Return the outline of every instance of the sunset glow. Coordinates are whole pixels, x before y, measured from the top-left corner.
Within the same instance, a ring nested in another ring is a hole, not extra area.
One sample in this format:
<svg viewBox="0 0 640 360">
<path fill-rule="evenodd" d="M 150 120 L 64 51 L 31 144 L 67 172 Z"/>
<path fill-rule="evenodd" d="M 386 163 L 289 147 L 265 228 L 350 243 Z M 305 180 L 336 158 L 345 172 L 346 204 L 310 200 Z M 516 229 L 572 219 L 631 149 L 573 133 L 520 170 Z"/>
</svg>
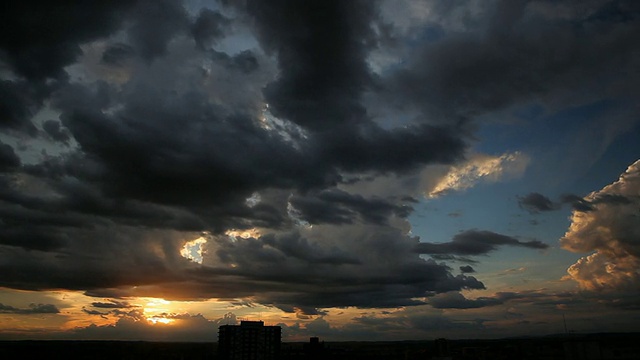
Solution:
<svg viewBox="0 0 640 360">
<path fill-rule="evenodd" d="M 174 323 L 176 321 L 173 319 L 166 318 L 160 317 L 151 317 L 146 319 L 154 325 L 157 324 L 162 324 L 166 325 Z"/>
<path fill-rule="evenodd" d="M 239 230 L 231 229 L 233 230 L 227 230 L 224 234 L 232 238 L 245 238 L 243 239 L 252 238 L 257 238 L 260 236 L 260 232 L 258 229 L 254 228 L 253 229 Z"/>
</svg>

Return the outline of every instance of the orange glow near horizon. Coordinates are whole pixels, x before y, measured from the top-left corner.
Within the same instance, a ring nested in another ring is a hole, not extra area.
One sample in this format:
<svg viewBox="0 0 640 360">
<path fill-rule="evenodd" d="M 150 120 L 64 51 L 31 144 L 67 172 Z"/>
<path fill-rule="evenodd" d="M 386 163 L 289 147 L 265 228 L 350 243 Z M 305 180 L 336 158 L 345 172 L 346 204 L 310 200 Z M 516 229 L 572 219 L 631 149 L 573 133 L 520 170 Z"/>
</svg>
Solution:
<svg viewBox="0 0 640 360">
<path fill-rule="evenodd" d="M 172 319 L 163 317 L 152 316 L 154 317 L 149 317 L 148 316 L 147 321 L 155 325 L 158 324 L 168 325 L 174 323 L 176 319 Z"/>
</svg>

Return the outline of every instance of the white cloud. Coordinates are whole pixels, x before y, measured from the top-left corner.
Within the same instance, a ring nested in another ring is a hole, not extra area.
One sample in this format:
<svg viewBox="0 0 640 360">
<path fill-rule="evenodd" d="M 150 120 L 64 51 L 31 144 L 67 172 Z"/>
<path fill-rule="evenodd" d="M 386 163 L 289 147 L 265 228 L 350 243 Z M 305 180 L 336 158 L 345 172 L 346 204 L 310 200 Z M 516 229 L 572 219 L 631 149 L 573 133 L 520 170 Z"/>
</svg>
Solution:
<svg viewBox="0 0 640 360">
<path fill-rule="evenodd" d="M 187 241 L 180 251 L 181 255 L 186 258 L 201 264 L 203 261 L 203 246 L 208 241 L 204 237 L 200 237 L 192 241 Z"/>
<path fill-rule="evenodd" d="M 470 159 L 460 165 L 451 167 L 447 173 L 437 181 L 433 187 L 428 187 L 425 192 L 426 198 L 435 198 L 444 195 L 453 191 L 462 191 L 473 187 L 477 184 L 483 182 L 491 183 L 506 179 L 517 177 L 523 174 L 530 160 L 528 156 L 519 152 L 514 152 L 505 154 L 498 156 L 493 156 L 482 154 L 476 154 L 470 157 Z"/>
<path fill-rule="evenodd" d="M 584 212 L 574 211 L 571 217 L 572 222 L 566 234 L 560 241 L 564 249 L 575 252 L 594 252 L 580 259 L 568 269 L 569 276 L 585 290 L 638 290 L 640 285 L 640 220 L 638 209 L 640 205 L 640 160 L 629 166 L 617 181 L 584 197 L 593 206 L 593 211 Z"/>
</svg>

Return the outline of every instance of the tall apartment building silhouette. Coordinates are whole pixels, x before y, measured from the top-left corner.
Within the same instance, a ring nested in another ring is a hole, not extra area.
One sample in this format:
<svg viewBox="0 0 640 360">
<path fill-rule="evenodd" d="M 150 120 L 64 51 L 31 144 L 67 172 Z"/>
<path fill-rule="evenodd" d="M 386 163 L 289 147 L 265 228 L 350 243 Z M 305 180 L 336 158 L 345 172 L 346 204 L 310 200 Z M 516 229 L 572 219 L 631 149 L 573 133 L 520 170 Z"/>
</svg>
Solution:
<svg viewBox="0 0 640 360">
<path fill-rule="evenodd" d="M 264 321 L 241 321 L 240 325 L 223 325 L 219 327 L 218 340 L 218 355 L 220 359 L 229 360 L 274 360 L 279 358 L 281 341 L 281 326 L 264 326 Z"/>
</svg>

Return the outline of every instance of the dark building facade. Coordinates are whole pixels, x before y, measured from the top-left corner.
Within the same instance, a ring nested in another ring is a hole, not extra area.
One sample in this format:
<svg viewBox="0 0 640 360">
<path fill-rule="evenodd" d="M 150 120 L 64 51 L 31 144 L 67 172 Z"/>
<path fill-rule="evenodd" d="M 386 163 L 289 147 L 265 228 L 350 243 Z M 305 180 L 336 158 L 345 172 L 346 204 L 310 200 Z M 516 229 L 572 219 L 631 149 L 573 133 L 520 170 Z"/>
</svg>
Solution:
<svg viewBox="0 0 640 360">
<path fill-rule="evenodd" d="M 281 326 L 264 326 L 263 321 L 241 321 L 241 325 L 224 325 L 219 327 L 218 340 L 218 354 L 220 359 L 229 360 L 272 360 L 279 359 L 281 342 Z"/>
</svg>

